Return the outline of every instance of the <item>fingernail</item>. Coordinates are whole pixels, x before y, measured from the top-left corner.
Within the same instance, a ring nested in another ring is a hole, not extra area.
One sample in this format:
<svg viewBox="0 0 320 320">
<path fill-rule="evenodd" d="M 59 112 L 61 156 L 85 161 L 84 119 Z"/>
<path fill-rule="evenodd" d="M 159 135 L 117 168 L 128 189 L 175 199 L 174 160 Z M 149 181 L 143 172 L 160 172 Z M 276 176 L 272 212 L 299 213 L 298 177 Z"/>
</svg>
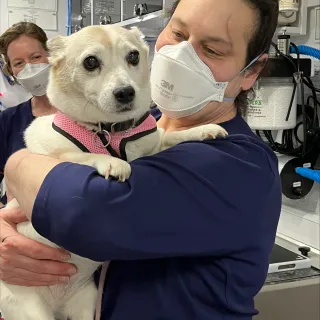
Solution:
<svg viewBox="0 0 320 320">
<path fill-rule="evenodd" d="M 77 269 L 75 267 L 71 267 L 68 271 L 69 276 L 70 275 L 73 275 L 77 273 Z"/>
<path fill-rule="evenodd" d="M 69 277 L 59 277 L 59 283 L 68 283 L 70 279 Z"/>
<path fill-rule="evenodd" d="M 63 254 L 62 256 L 62 260 L 67 260 L 71 259 L 71 258 L 70 254 Z"/>
</svg>

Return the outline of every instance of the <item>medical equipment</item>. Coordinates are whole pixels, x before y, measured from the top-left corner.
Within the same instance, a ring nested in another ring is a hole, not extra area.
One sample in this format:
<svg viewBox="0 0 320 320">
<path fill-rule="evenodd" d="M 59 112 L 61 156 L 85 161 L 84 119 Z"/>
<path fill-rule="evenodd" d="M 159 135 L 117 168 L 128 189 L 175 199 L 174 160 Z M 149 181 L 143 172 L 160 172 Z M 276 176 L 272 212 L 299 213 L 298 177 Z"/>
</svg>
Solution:
<svg viewBox="0 0 320 320">
<path fill-rule="evenodd" d="M 281 180 L 282 188 L 282 192 L 285 197 L 292 200 L 301 199 L 306 197 L 309 193 L 313 187 L 314 181 L 310 179 L 304 177 L 296 173 L 296 168 L 309 168 L 313 167 L 312 162 L 305 161 L 300 158 L 282 155 L 278 157 L 279 165 L 279 172 Z"/>
<path fill-rule="evenodd" d="M 314 86 L 311 77 L 314 76 L 314 70 L 311 58 L 307 57 L 301 57 L 300 52 L 300 48 L 305 53 L 316 58 L 320 56 L 320 51 L 316 49 L 304 46 L 297 46 L 290 41 L 290 37 L 285 34 L 278 35 L 278 43 L 273 45 L 276 55 L 270 58 L 269 71 L 262 72 L 262 76 L 255 86 L 256 98 L 250 102 L 247 117 L 248 124 L 253 129 L 261 136 L 263 134 L 265 139 L 276 152 L 283 154 L 305 158 L 308 155 L 317 151 L 320 136 L 318 109 L 320 103 L 316 95 L 320 90 Z M 305 87 L 309 88 L 312 94 L 305 103 Z M 280 136 L 275 140 L 274 131 L 282 130 Z M 289 52 L 295 52 L 295 57 L 291 56 Z M 300 98 L 298 102 L 298 90 L 300 90 Z"/>
<path fill-rule="evenodd" d="M 297 14 L 300 5 L 298 0 L 280 0 L 279 3 L 279 10 L 278 25 L 281 26 L 286 26 L 290 25 L 295 22 L 296 22 L 297 18 Z"/>
<path fill-rule="evenodd" d="M 320 238 L 320 184 L 314 179 L 309 179 L 306 174 L 300 175 L 299 171 L 310 171 L 314 174 L 320 167 L 320 136 L 319 113 L 320 109 L 319 88 L 319 67 L 320 51 L 317 47 L 317 34 L 314 30 L 319 29 L 319 20 L 316 13 L 320 10 L 319 4 L 312 0 L 308 2 L 292 3 L 286 7 L 284 2 L 280 2 L 280 11 L 276 39 L 269 53 L 269 66 L 262 72 L 260 80 L 255 84 L 255 98 L 249 101 L 247 121 L 252 130 L 266 142 L 271 147 L 278 157 L 279 161 L 279 170 L 282 186 L 282 207 L 278 230 L 278 234 L 291 238 L 319 250 Z M 310 45 L 295 45 L 294 41 L 299 41 Z M 308 35 L 308 40 L 301 37 Z M 307 27 L 308 18 L 310 27 Z"/>
<path fill-rule="evenodd" d="M 301 254 L 295 253 L 284 248 L 276 244 L 275 243 L 270 257 L 270 261 L 269 265 L 268 274 L 283 271 L 288 271 L 293 270 L 311 268 L 311 261 L 308 257 Z M 309 248 L 303 248 L 301 250 L 304 254 Z"/>
<path fill-rule="evenodd" d="M 290 48 L 290 36 L 287 34 L 283 34 L 278 36 L 278 49 L 282 54 L 287 55 L 289 54 Z"/>
<path fill-rule="evenodd" d="M 298 167 L 297 169 L 296 167 L 296 173 L 300 175 L 316 182 L 320 183 L 320 170 L 316 170 L 307 168 Z"/>
<path fill-rule="evenodd" d="M 299 10 L 299 0 L 280 0 L 279 3 L 279 11 L 282 12 L 295 12 Z"/>
</svg>

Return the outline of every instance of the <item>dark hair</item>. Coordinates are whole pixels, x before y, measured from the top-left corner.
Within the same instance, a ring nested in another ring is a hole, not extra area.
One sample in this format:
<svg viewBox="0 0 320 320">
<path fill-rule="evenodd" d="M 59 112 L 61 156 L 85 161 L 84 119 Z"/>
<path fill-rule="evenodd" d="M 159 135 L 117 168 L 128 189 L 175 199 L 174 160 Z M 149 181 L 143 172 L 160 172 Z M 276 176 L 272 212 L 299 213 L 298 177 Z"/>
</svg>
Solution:
<svg viewBox="0 0 320 320">
<path fill-rule="evenodd" d="M 7 51 L 10 44 L 12 42 L 19 38 L 20 36 L 25 35 L 33 38 L 39 41 L 44 49 L 48 51 L 47 45 L 46 43 L 48 39 L 46 33 L 40 27 L 33 23 L 29 22 L 20 22 L 15 24 L 14 24 L 8 29 L 0 36 L 0 52 L 4 57 L 5 61 L 5 65 L 4 70 L 7 75 L 13 75 L 11 68 L 10 61 L 7 55 Z"/>
<path fill-rule="evenodd" d="M 257 19 L 254 31 L 249 43 L 247 51 L 246 64 L 247 65 L 256 57 L 263 53 L 268 53 L 270 48 L 274 34 L 276 30 L 278 20 L 279 8 L 279 0 L 244 0 L 249 6 L 257 12 Z M 244 91 L 240 92 L 236 98 L 235 103 L 240 112 L 245 112 L 248 104 L 248 94 L 254 95 L 253 89 L 249 89 L 248 91 Z M 177 0 L 174 4 L 171 11 L 171 16 L 173 15 L 181 0 Z"/>
</svg>

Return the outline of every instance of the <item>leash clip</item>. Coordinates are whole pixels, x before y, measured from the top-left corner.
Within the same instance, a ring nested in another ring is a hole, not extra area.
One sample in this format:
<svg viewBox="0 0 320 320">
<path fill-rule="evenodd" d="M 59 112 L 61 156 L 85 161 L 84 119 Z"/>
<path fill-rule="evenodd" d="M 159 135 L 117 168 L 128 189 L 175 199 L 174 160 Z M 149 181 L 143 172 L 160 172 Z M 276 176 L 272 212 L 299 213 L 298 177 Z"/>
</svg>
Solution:
<svg viewBox="0 0 320 320">
<path fill-rule="evenodd" d="M 114 128 L 117 123 L 115 122 L 111 124 L 111 133 L 115 133 L 115 129 Z M 108 134 L 110 135 L 110 133 Z M 112 137 L 110 137 L 110 138 L 111 138 Z"/>
<path fill-rule="evenodd" d="M 111 142 L 112 138 L 110 132 L 109 132 L 106 130 L 102 130 L 101 123 L 99 123 L 98 126 L 99 126 L 99 130 L 95 132 L 94 136 L 93 137 L 93 143 L 98 146 L 97 141 L 96 142 L 97 136 L 100 134 L 104 134 L 102 135 L 107 136 L 107 139 L 108 143 L 102 146 L 105 148 L 109 146 Z M 111 127 L 111 133 L 113 130 L 113 123 Z"/>
</svg>

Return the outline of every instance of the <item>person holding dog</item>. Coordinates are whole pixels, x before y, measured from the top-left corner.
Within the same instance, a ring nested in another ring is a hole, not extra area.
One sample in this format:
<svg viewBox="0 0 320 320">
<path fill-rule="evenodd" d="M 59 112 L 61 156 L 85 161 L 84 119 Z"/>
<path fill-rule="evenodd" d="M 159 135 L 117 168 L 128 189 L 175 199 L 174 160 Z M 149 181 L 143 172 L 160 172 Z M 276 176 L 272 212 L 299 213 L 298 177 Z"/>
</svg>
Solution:
<svg viewBox="0 0 320 320">
<path fill-rule="evenodd" d="M 9 159 L 5 172 L 9 187 L 21 206 L 22 211 L 1 209 L 0 278 L 10 284 L 36 286 L 64 283 L 76 270 L 67 262 L 68 254 L 65 250 L 49 248 L 25 238 L 16 232 L 15 224 L 29 218 L 40 234 L 67 250 L 97 261 L 111 260 L 104 289 L 101 320 L 156 319 L 213 320 L 217 319 L 248 320 L 258 313 L 254 306 L 254 298 L 264 284 L 281 209 L 281 189 L 276 156 L 261 140 L 254 135 L 240 115 L 246 105 L 247 95 L 267 61 L 269 48 L 276 28 L 279 8 L 278 0 L 179 0 L 173 7 L 171 19 L 158 38 L 151 74 L 152 98 L 163 114 L 157 123 L 167 132 L 186 129 L 209 123 L 218 123 L 230 133 L 226 139 L 183 143 L 153 156 L 137 159 L 131 163 L 132 174 L 128 181 L 121 183 L 101 177 L 92 168 L 32 154 L 25 150 L 19 151 Z"/>
<path fill-rule="evenodd" d="M 46 43 L 48 39 L 46 34 L 40 27 L 33 23 L 27 22 L 16 23 L 0 36 L 0 51 L 5 63 L 4 70 L 7 75 L 11 76 L 33 95 L 31 99 L 14 107 L 8 109 L 0 113 L 0 135 L 1 139 L 0 154 L 0 184 L 3 179 L 4 166 L 10 156 L 15 152 L 25 147 L 23 136 L 23 132 L 36 117 L 50 114 L 56 111 L 54 107 L 49 102 L 46 96 L 46 88 L 48 81 L 49 64 Z M 3 197 L 2 203 L 6 204 L 6 197 Z"/>
</svg>

